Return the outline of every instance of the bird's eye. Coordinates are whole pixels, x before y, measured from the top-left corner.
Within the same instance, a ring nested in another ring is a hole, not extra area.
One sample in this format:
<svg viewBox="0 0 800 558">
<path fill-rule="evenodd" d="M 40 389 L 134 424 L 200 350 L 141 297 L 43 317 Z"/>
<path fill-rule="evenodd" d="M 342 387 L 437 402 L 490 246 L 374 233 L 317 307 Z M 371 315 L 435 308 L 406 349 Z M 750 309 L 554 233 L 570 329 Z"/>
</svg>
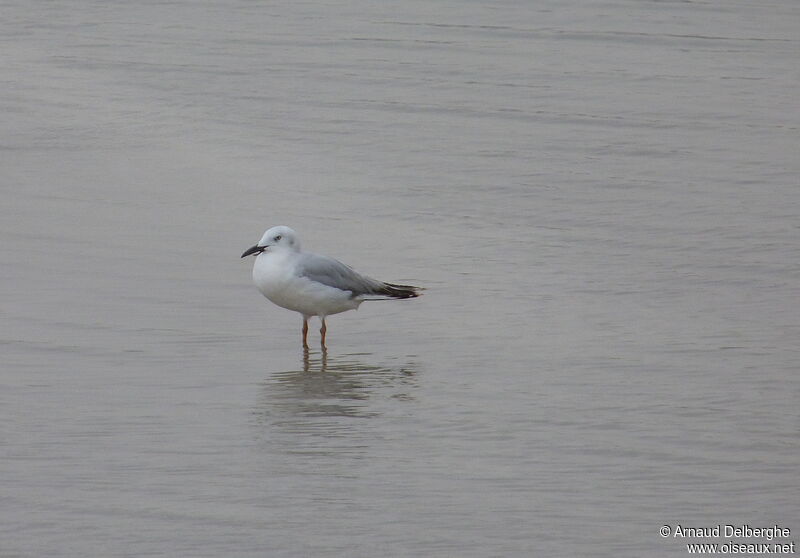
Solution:
<svg viewBox="0 0 800 558">
<path fill-rule="evenodd" d="M 275 241 L 280 241 L 282 237 L 281 235 L 277 235 L 275 238 Z"/>
</svg>

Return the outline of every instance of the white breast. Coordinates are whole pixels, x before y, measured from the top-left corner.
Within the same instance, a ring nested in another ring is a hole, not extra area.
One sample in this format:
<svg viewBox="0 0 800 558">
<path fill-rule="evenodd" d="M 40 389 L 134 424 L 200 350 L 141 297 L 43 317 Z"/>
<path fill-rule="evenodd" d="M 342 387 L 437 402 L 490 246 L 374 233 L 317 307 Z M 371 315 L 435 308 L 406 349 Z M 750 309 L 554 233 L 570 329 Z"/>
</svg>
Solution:
<svg viewBox="0 0 800 558">
<path fill-rule="evenodd" d="M 273 303 L 284 308 L 302 313 L 305 316 L 326 316 L 357 308 L 362 301 L 350 298 L 350 292 L 338 289 L 295 275 L 294 261 L 300 255 L 295 252 L 282 251 L 265 252 L 257 256 L 253 271 L 253 280 L 260 292 Z"/>
</svg>

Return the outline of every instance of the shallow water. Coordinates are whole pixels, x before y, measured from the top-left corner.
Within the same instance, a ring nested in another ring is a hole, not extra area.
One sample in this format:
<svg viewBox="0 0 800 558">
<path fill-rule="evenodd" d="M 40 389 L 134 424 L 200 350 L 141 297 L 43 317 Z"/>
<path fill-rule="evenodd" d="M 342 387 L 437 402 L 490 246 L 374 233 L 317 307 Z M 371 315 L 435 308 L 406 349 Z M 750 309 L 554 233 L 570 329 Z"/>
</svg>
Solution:
<svg viewBox="0 0 800 558">
<path fill-rule="evenodd" d="M 420 3 L 145 3 L 58 2 L 4 4 L 0 73 L 3 89 L 0 319 L 2 334 L 0 555 L 7 556 L 674 556 L 686 553 L 683 540 L 658 536 L 661 525 L 779 524 L 800 533 L 798 502 L 798 275 L 799 235 L 797 68 L 799 7 L 793 2 Z M 334 256 L 379 279 L 426 286 L 421 299 L 368 304 L 329 320 L 329 351 L 301 351 L 299 316 L 268 304 L 250 283 L 250 261 L 238 257 L 275 223 L 295 227 L 307 249 Z"/>
</svg>

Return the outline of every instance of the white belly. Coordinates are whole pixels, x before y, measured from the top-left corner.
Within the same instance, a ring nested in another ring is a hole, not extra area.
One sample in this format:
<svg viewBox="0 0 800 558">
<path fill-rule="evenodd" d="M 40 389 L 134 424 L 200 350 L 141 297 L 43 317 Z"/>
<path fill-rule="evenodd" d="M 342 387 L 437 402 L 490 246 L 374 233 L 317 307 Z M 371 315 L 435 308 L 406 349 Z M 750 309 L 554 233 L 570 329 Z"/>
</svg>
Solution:
<svg viewBox="0 0 800 558">
<path fill-rule="evenodd" d="M 327 286 L 293 274 L 289 260 L 294 254 L 274 253 L 263 253 L 258 255 L 253 270 L 253 280 L 260 292 L 274 304 L 290 310 L 299 312 L 305 316 L 326 316 L 357 308 L 363 300 L 350 298 L 350 292 Z"/>
</svg>

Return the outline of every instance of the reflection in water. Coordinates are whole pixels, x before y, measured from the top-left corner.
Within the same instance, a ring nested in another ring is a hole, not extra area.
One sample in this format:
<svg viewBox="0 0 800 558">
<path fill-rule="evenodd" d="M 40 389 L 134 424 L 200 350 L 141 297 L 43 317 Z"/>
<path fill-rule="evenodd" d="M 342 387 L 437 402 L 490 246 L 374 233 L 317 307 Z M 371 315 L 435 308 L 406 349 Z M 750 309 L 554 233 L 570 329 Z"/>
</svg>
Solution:
<svg viewBox="0 0 800 558">
<path fill-rule="evenodd" d="M 367 354 L 335 355 L 306 350 L 297 369 L 269 373 L 261 386 L 254 414 L 255 431 L 271 478 L 282 478 L 292 484 L 302 477 L 307 484 L 315 478 L 326 484 L 332 479 L 357 478 L 361 469 L 375 454 L 375 444 L 388 443 L 394 416 L 412 412 L 413 395 L 418 387 L 416 366 L 405 359 L 389 364 L 371 364 L 365 361 L 375 356 Z"/>
<path fill-rule="evenodd" d="M 410 362 L 394 365 L 377 365 L 364 363 L 363 359 L 371 355 L 365 353 L 335 356 L 329 356 L 327 351 L 318 352 L 305 349 L 301 369 L 273 373 L 263 384 L 255 414 L 259 422 L 282 426 L 295 432 L 305 431 L 326 432 L 330 434 L 346 430 L 351 427 L 344 419 L 377 417 L 384 413 L 392 401 L 413 400 L 413 391 L 417 388 L 416 366 Z"/>
</svg>

